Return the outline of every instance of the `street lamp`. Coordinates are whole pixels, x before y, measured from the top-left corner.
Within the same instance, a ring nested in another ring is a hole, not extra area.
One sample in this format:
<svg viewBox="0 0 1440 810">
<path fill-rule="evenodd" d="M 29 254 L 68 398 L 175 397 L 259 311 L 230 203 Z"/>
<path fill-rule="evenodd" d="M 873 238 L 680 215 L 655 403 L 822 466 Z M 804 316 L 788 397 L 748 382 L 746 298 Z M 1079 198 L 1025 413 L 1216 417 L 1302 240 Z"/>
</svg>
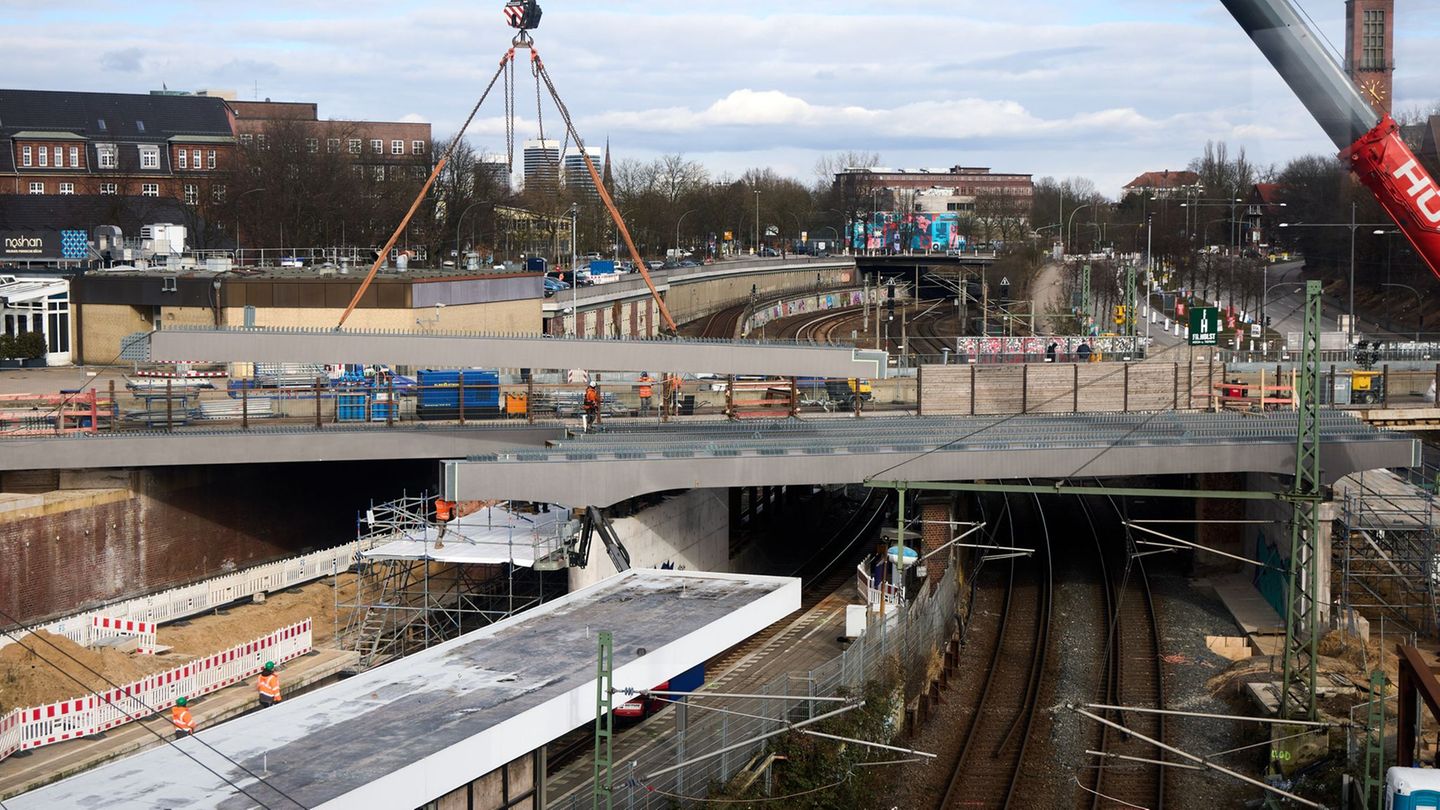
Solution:
<svg viewBox="0 0 1440 810">
<path fill-rule="evenodd" d="M 1063 239 L 1062 246 L 1062 254 L 1068 254 L 1068 245 L 1073 241 L 1072 237 L 1073 219 L 1076 213 L 1092 205 L 1087 203 L 1072 210 L 1067 220 L 1065 230 L 1062 235 Z"/>
<path fill-rule="evenodd" d="M 680 228 L 683 221 L 688 214 L 696 213 L 699 209 L 693 209 L 685 212 L 677 219 L 676 228 L 675 248 L 677 257 L 681 256 L 680 243 Z"/>
<path fill-rule="evenodd" d="M 1349 303 L 1349 326 L 1347 332 L 1347 339 L 1349 343 L 1354 344 L 1355 316 L 1354 291 L 1355 285 L 1355 239 L 1356 229 L 1360 227 L 1383 228 L 1393 227 L 1393 223 L 1355 223 L 1358 204 L 1352 201 L 1350 223 L 1279 223 L 1280 228 L 1301 227 L 1338 227 L 1350 229 Z"/>
<path fill-rule="evenodd" d="M 457 220 L 456 231 L 456 265 L 458 270 L 461 255 L 460 250 L 461 229 L 465 215 L 473 208 L 489 201 L 485 200 L 473 202 L 465 207 Z M 573 229 L 572 231 L 572 243 L 573 241 Z"/>
<path fill-rule="evenodd" d="M 570 238 L 572 249 L 572 261 L 570 267 L 570 272 L 572 295 L 572 308 L 575 321 L 574 328 L 575 334 L 578 338 L 580 334 L 579 326 L 580 318 L 578 307 L 578 272 L 576 266 L 578 262 L 578 248 L 576 239 L 578 214 L 578 204 L 572 203 L 569 211 L 572 221 L 572 228 L 570 234 Z"/>
<path fill-rule="evenodd" d="M 1406 289 L 1410 291 L 1415 295 L 1417 302 L 1417 316 L 1419 319 L 1416 326 L 1415 336 L 1414 340 L 1418 344 L 1420 340 L 1420 333 L 1424 315 L 1423 308 L 1423 298 L 1419 292 L 1414 288 L 1406 284 L 1385 282 L 1380 286 L 1385 287 L 1398 287 Z"/>
<path fill-rule="evenodd" d="M 754 190 L 755 200 L 755 209 L 752 253 L 757 256 L 760 254 L 760 230 L 759 226 L 760 218 L 760 201 L 761 189 Z"/>
</svg>

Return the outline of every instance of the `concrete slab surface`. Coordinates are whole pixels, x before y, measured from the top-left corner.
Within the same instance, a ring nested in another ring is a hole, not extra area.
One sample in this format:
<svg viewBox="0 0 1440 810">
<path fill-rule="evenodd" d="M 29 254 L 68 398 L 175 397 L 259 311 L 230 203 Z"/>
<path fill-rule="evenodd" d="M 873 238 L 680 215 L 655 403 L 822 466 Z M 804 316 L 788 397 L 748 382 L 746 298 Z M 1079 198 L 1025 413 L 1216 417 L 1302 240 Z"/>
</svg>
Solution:
<svg viewBox="0 0 1440 810">
<path fill-rule="evenodd" d="M 647 688 L 716 655 L 800 606 L 799 579 L 634 569 L 504 621 L 262 711 L 198 733 L 196 737 L 115 762 L 7 801 L 12 810 L 66 807 L 145 808 L 341 808 L 416 808 L 594 719 L 597 631 L 614 632 L 615 687 Z"/>
</svg>

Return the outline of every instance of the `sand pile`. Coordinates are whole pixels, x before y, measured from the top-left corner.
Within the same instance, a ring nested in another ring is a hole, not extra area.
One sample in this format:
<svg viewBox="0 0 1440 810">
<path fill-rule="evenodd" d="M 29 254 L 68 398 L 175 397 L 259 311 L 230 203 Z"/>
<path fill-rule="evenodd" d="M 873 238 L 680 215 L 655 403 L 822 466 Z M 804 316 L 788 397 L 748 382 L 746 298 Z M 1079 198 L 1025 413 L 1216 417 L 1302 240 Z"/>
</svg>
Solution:
<svg viewBox="0 0 1440 810">
<path fill-rule="evenodd" d="M 270 594 L 264 603 L 242 605 L 230 608 L 223 614 L 213 613 L 190 618 L 182 625 L 162 625 L 158 632 L 158 644 L 172 647 L 171 656 L 186 659 L 201 656 L 260 637 L 282 627 L 312 617 L 312 639 L 318 647 L 333 635 L 336 610 L 336 591 L 332 579 L 326 578 L 289 591 Z M 339 576 L 340 602 L 354 601 L 356 577 L 347 573 Z"/>
<path fill-rule="evenodd" d="M 161 657 L 132 655 L 112 649 L 83 647 L 66 637 L 38 630 L 0 649 L 0 713 L 19 707 L 38 706 L 82 695 L 91 690 L 98 691 L 133 681 L 147 674 L 174 666 L 179 662 Z"/>
</svg>

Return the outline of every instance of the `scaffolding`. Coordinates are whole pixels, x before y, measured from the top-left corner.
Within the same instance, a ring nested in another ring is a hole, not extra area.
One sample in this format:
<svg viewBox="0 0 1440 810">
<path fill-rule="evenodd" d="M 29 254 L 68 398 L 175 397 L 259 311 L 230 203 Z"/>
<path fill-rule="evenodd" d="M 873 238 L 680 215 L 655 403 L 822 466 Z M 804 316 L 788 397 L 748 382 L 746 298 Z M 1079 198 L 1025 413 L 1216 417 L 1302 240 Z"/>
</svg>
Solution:
<svg viewBox="0 0 1440 810">
<path fill-rule="evenodd" d="M 1386 623 L 1420 635 L 1434 635 L 1440 621 L 1436 601 L 1436 531 L 1434 497 L 1402 476 L 1387 470 L 1374 470 L 1345 477 L 1336 486 L 1340 509 L 1336 519 L 1332 555 L 1341 620 L 1346 629 L 1356 630 L 1354 617 L 1357 613 L 1373 623 L 1383 618 Z"/>
<path fill-rule="evenodd" d="M 358 671 L 432 646 L 528 609 L 567 592 L 566 575 L 567 551 L 574 543 L 581 523 L 562 507 L 501 502 L 459 505 L 457 518 L 443 525 L 430 519 L 431 497 L 420 495 L 372 505 L 359 523 L 360 550 L 355 557 L 356 584 L 352 602 L 343 600 L 341 588 L 336 588 L 337 633 L 341 647 L 358 652 Z"/>
</svg>

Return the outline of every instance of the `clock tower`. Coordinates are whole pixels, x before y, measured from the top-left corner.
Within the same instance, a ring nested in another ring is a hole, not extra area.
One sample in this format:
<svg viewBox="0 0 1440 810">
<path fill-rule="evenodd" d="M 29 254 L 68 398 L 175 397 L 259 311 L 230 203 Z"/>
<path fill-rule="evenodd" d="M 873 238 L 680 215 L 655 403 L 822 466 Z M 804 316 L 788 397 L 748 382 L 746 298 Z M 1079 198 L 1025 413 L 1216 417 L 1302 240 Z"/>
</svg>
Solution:
<svg viewBox="0 0 1440 810">
<path fill-rule="evenodd" d="M 1381 114 L 1390 114 L 1392 105 L 1392 76 L 1394 68 L 1393 48 L 1394 40 L 1394 0 L 1346 0 L 1346 28 L 1345 69 L 1363 97 Z"/>
</svg>

